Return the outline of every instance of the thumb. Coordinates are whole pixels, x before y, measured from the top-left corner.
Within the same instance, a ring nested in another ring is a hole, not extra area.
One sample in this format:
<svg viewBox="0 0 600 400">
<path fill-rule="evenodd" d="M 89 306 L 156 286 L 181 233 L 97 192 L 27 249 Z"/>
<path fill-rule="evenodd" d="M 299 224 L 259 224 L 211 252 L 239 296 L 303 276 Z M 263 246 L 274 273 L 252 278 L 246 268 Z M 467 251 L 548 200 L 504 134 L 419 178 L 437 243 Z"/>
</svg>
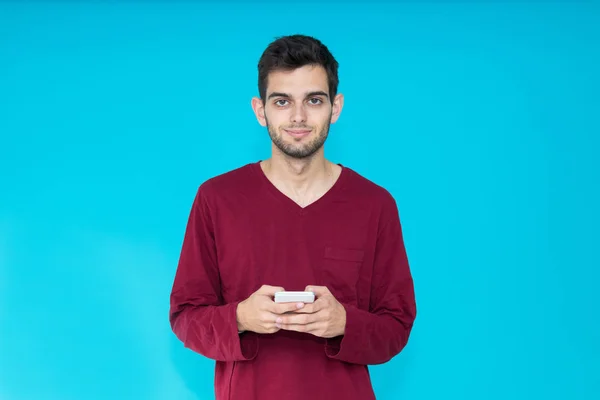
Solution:
<svg viewBox="0 0 600 400">
<path fill-rule="evenodd" d="M 284 291 L 286 290 L 282 287 L 266 285 L 263 285 L 257 292 L 257 294 L 268 296 L 274 296 L 276 292 Z"/>
<path fill-rule="evenodd" d="M 322 286 L 308 285 L 305 290 L 305 291 L 312 292 L 314 293 L 316 297 L 320 297 L 324 295 L 330 294 L 330 292 L 328 288 L 324 286 Z"/>
</svg>

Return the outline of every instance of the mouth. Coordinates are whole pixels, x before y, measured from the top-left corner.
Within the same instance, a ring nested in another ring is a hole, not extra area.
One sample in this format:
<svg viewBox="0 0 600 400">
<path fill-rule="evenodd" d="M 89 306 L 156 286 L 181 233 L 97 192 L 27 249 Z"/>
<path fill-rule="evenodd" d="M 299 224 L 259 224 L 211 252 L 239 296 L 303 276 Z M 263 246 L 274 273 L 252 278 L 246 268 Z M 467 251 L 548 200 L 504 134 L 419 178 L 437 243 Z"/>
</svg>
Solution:
<svg viewBox="0 0 600 400">
<path fill-rule="evenodd" d="M 284 129 L 285 132 L 291 136 L 295 138 L 302 138 L 310 134 L 312 130 L 308 129 Z"/>
</svg>

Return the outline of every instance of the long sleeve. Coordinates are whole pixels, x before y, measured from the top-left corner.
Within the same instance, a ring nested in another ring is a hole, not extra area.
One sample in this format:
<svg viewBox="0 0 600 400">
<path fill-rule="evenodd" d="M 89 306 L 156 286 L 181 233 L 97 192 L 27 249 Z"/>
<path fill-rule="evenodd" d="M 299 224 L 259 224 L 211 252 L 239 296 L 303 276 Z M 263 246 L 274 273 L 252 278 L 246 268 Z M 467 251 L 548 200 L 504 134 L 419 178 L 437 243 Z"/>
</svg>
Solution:
<svg viewBox="0 0 600 400">
<path fill-rule="evenodd" d="M 374 261 L 369 312 L 345 303 L 346 315 L 346 328 L 343 336 L 327 340 L 325 349 L 328 357 L 351 363 L 370 365 L 385 363 L 398 354 L 406 346 L 416 315 L 416 303 L 412 276 L 410 271 L 399 217 L 395 201 L 391 200 L 383 209 L 381 221 L 382 228 L 379 230 Z"/>
<path fill-rule="evenodd" d="M 217 254 L 214 233 L 213 221 L 205 193 L 207 184 L 203 184 L 199 189 L 194 200 L 188 221 L 170 298 L 170 308 L 169 319 L 173 331 L 186 347 L 216 361 L 240 361 L 254 359 L 258 350 L 257 336 L 244 333 L 240 335 L 237 329 L 236 313 L 237 303 L 224 304 L 221 293 Z"/>
</svg>

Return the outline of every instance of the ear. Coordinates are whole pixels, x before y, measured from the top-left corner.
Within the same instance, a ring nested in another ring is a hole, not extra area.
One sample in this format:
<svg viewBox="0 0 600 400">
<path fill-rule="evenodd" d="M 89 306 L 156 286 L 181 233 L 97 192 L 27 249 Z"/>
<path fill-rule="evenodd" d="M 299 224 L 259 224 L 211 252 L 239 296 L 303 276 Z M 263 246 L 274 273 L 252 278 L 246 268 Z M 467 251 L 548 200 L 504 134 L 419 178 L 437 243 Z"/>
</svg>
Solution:
<svg viewBox="0 0 600 400">
<path fill-rule="evenodd" d="M 258 97 L 253 97 L 251 102 L 253 110 L 260 125 L 264 127 L 267 125 L 265 115 L 265 110 L 263 100 Z"/>
<path fill-rule="evenodd" d="M 341 113 L 343 106 L 344 101 L 344 97 L 343 94 L 337 94 L 334 99 L 333 106 L 332 104 L 331 124 L 335 123 L 338 119 Z"/>
</svg>

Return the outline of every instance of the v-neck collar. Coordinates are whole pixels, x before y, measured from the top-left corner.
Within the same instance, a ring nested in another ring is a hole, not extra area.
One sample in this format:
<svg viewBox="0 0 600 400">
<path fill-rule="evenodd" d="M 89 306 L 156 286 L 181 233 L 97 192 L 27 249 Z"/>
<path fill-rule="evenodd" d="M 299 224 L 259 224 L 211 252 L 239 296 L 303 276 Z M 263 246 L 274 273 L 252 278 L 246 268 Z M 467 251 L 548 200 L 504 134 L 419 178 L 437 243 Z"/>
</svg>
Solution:
<svg viewBox="0 0 600 400">
<path fill-rule="evenodd" d="M 337 179 L 329 190 L 318 199 L 306 206 L 302 207 L 281 191 L 270 181 L 262 169 L 261 165 L 262 159 L 250 165 L 257 175 L 258 174 L 259 178 L 263 183 L 267 189 L 276 199 L 282 203 L 291 211 L 303 215 L 326 205 L 336 198 L 336 196 L 342 189 L 346 179 L 350 172 L 349 169 L 341 164 L 337 164 L 342 168 L 341 172 Z"/>
</svg>

